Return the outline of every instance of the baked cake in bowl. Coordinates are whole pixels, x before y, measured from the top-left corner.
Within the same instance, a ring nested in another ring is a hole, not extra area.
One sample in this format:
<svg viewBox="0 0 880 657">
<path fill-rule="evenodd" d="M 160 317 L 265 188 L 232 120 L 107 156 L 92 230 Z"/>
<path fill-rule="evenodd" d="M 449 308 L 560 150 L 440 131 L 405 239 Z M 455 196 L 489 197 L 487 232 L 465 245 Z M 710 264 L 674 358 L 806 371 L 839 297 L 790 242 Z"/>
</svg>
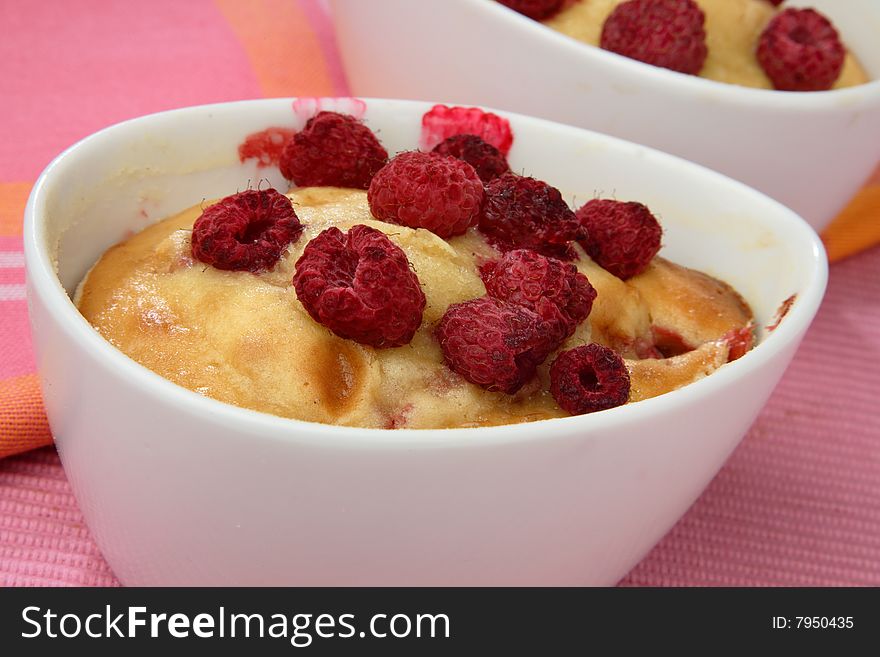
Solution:
<svg viewBox="0 0 880 657">
<path fill-rule="evenodd" d="M 748 429 L 786 367 L 821 301 L 827 274 L 824 253 L 813 231 L 792 211 L 741 184 L 682 160 L 597 133 L 500 111 L 381 99 L 278 99 L 196 107 L 144 117 L 102 130 L 58 156 L 36 183 L 27 209 L 25 243 L 32 325 L 46 407 L 62 461 L 90 528 L 115 573 L 125 584 L 611 584 L 624 575 L 692 503 Z M 356 182 L 307 178 L 322 168 L 288 156 L 296 136 L 308 136 L 322 112 L 371 131 L 388 157 Z M 463 129 L 496 144 L 510 170 L 485 183 L 467 159 L 430 151 Z M 606 259 L 601 251 L 602 217 L 640 210 L 648 209 L 663 233 L 644 222 L 629 257 Z M 440 162 L 464 197 L 448 189 L 414 215 L 407 211 L 411 160 Z M 510 200 L 533 207 L 535 189 L 559 217 L 534 214 L 524 231 Z M 694 370 L 676 383 L 669 374 L 690 357 Z M 593 408 L 589 391 L 617 402 Z M 456 215 L 432 212 L 439 205 L 468 210 Z M 234 244 L 227 229 L 245 216 Z M 254 219 L 267 207 L 272 221 Z"/>
</svg>

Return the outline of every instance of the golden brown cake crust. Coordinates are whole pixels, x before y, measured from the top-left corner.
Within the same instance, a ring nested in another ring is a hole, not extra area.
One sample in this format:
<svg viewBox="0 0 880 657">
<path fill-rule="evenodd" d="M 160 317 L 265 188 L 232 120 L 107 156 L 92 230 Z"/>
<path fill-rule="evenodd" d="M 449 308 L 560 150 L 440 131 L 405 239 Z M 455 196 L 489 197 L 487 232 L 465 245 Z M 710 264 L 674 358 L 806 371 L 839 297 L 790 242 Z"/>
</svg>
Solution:
<svg viewBox="0 0 880 657">
<path fill-rule="evenodd" d="M 81 313 L 111 343 L 138 362 L 181 386 L 225 402 L 285 417 L 342 425 L 382 428 L 443 428 L 504 424 L 564 416 L 549 393 L 549 368 L 553 355 L 539 370 L 538 376 L 515 395 L 488 392 L 464 380 L 446 367 L 432 329 L 449 305 L 486 294 L 476 266 L 498 255 L 475 230 L 447 242 L 429 232 L 378 222 L 371 217 L 364 192 L 331 188 L 304 188 L 289 194 L 305 231 L 272 271 L 257 274 L 218 270 L 190 258 L 190 230 L 201 210 L 198 206 L 156 224 L 108 250 L 81 284 L 77 301 Z M 737 293 L 715 279 L 657 258 L 646 272 L 625 283 L 600 268 L 581 252 L 577 265 L 599 292 L 590 318 L 582 324 L 562 349 L 593 341 L 613 347 L 624 355 L 633 380 L 632 402 L 672 390 L 711 373 L 727 361 L 727 345 L 717 339 L 729 329 L 748 325 L 752 314 Z M 404 250 L 421 282 L 427 301 L 423 323 L 410 345 L 392 349 L 374 349 L 338 337 L 312 320 L 298 301 L 291 283 L 295 264 L 307 242 L 331 224 L 345 230 L 361 222 L 383 231 Z M 658 320 L 698 343 L 692 353 L 655 361 L 638 360 L 652 340 L 652 328 Z"/>
</svg>

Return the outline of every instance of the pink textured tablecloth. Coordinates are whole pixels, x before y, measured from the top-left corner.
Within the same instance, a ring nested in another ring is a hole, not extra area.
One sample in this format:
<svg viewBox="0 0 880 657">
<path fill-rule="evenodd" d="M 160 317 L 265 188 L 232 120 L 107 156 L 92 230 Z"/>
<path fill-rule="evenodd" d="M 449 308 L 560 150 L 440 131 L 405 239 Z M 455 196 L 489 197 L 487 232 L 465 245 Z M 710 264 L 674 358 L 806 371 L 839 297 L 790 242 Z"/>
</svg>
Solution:
<svg viewBox="0 0 880 657">
<path fill-rule="evenodd" d="M 264 96 L 342 94 L 346 89 L 328 21 L 317 0 L 262 0 L 246 3 L 229 0 L 157 0 L 147 3 L 101 0 L 18 2 L 0 2 L 0 88 L 3 92 L 0 108 L 0 381 L 31 375 L 34 368 L 26 323 L 20 233 L 20 208 L 31 182 L 55 154 L 76 140 L 114 121 L 178 106 Z M 833 265 L 827 298 L 792 365 L 771 400 L 743 442 L 700 499 L 664 539 L 621 583 L 625 585 L 880 585 L 880 415 L 877 401 L 880 385 L 880 251 L 877 247 Z M 0 585 L 118 585 L 89 534 L 53 447 L 0 460 Z"/>
</svg>

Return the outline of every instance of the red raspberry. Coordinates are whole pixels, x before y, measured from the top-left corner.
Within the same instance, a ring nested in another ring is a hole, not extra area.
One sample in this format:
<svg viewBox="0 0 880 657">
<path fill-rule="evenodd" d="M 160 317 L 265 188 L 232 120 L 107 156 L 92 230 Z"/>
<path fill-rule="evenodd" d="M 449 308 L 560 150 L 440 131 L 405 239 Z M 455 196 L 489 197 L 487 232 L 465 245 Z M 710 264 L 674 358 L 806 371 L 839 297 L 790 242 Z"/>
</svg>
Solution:
<svg viewBox="0 0 880 657">
<path fill-rule="evenodd" d="M 477 174 L 485 184 L 510 170 L 506 159 L 499 150 L 476 135 L 461 134 L 449 137 L 435 147 L 432 152 L 457 158 L 462 160 L 473 166 Z"/>
<path fill-rule="evenodd" d="M 527 250 L 516 250 L 505 253 L 502 258 L 481 268 L 481 273 L 488 294 L 498 299 L 524 306 L 537 313 L 551 327 L 550 340 L 557 346 L 573 334 L 579 324 L 588 316 L 597 293 L 586 276 L 579 272 L 574 265 Z"/>
<path fill-rule="evenodd" d="M 688 74 L 697 75 L 702 68 L 708 52 L 704 27 L 705 15 L 693 0 L 630 0 L 617 6 L 605 21 L 601 34 L 600 45 L 604 49 L 653 65 Z"/>
<path fill-rule="evenodd" d="M 727 342 L 729 347 L 728 362 L 731 362 L 741 357 L 751 349 L 754 345 L 754 327 L 750 324 L 738 329 L 733 329 L 724 334 L 721 339 Z"/>
<path fill-rule="evenodd" d="M 255 159 L 258 167 L 279 166 L 282 156 L 285 147 L 295 134 L 294 130 L 282 127 L 270 127 L 264 130 L 248 135 L 238 148 L 239 158 L 242 163 L 250 159 Z"/>
<path fill-rule="evenodd" d="M 353 117 L 334 112 L 322 111 L 310 119 L 302 130 L 289 140 L 284 149 L 280 163 L 281 174 L 298 186 L 333 186 L 362 189 L 367 189 L 373 176 L 388 161 L 388 154 L 371 130 Z"/>
<path fill-rule="evenodd" d="M 461 160 L 443 155 L 416 151 L 407 151 L 399 154 L 377 173 L 370 184 L 367 196 L 371 211 L 377 219 L 415 228 L 425 228 L 444 238 L 464 233 L 471 226 L 477 222 L 484 194 L 482 183 L 471 165 Z"/>
<path fill-rule="evenodd" d="M 480 231 L 498 248 L 503 251 L 524 248 L 565 260 L 572 260 L 576 255 L 569 243 L 581 236 L 581 228 L 577 219 L 557 189 L 540 180 L 509 173 L 492 180 L 486 187 L 486 195 L 478 226 Z"/>
<path fill-rule="evenodd" d="M 775 6 L 779 6 L 784 0 L 768 0 L 768 2 L 769 2 Z"/>
<path fill-rule="evenodd" d="M 192 257 L 218 269 L 256 272 L 272 269 L 287 246 L 298 239 L 303 229 L 289 199 L 272 188 L 265 190 L 249 190 L 229 196 L 206 208 L 198 219 L 194 222 L 191 239 Z"/>
<path fill-rule="evenodd" d="M 577 210 L 576 215 L 585 229 L 586 237 L 580 240 L 581 245 L 595 262 L 618 278 L 627 279 L 642 272 L 660 249 L 662 230 L 656 219 L 647 207 L 640 203 L 618 201 L 607 199 L 593 199 Z"/>
<path fill-rule="evenodd" d="M 816 10 L 788 8 L 782 11 L 771 20 L 760 37 L 756 53 L 757 59 L 776 89 L 787 91 L 818 91 L 830 89 L 839 76 L 842 69 L 846 52 L 837 32 L 831 22 Z"/>
<path fill-rule="evenodd" d="M 512 9 L 517 12 L 535 20 L 543 20 L 551 17 L 557 13 L 561 9 L 564 0 L 497 0 L 502 4 Z"/>
<path fill-rule="evenodd" d="M 459 134 L 472 134 L 480 137 L 497 148 L 505 157 L 510 150 L 513 140 L 513 134 L 508 120 L 493 113 L 487 112 L 475 107 L 467 107 L 436 105 L 422 116 L 422 132 L 419 145 L 422 150 L 428 151 L 448 137 Z"/>
<path fill-rule="evenodd" d="M 489 390 L 513 394 L 534 375 L 538 365 L 542 363 L 554 348 L 547 334 L 546 325 L 536 313 L 523 306 L 486 296 L 450 306 L 437 326 L 436 333 L 448 367 L 473 383 Z"/>
<path fill-rule="evenodd" d="M 410 342 L 420 325 L 426 301 L 417 277 L 403 251 L 381 232 L 365 225 L 355 225 L 346 234 L 334 227 L 326 229 L 308 243 L 297 263 L 293 283 L 298 298 L 313 319 L 343 338 L 380 348 L 401 346 Z"/>
<path fill-rule="evenodd" d="M 550 368 L 551 392 L 555 400 L 563 410 L 573 415 L 578 415 L 607 409 L 628 403 L 630 389 L 630 377 L 623 360 L 616 352 L 603 346 L 593 343 L 562 352 L 555 360 Z"/>
</svg>

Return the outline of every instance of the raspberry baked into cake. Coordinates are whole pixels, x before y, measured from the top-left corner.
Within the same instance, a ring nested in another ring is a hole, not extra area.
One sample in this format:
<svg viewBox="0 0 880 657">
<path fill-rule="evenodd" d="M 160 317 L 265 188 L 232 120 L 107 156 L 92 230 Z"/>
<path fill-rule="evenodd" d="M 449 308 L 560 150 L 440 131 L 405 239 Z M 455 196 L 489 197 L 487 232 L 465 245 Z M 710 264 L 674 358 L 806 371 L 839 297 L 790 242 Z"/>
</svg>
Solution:
<svg viewBox="0 0 880 657">
<path fill-rule="evenodd" d="M 782 0 L 498 0 L 503 4 L 560 32 L 578 40 L 653 65 L 722 82 L 751 87 L 795 91 L 816 91 L 853 86 L 867 82 L 869 78 L 854 56 L 847 52 L 841 37 L 830 20 L 812 8 L 786 8 Z"/>
<path fill-rule="evenodd" d="M 350 426 L 385 428 L 447 428 L 506 424 L 595 412 L 663 394 L 705 377 L 748 351 L 754 342 L 752 313 L 747 303 L 727 284 L 659 257 L 663 230 L 651 210 L 636 199 L 594 198 L 573 211 L 556 187 L 509 168 L 506 156 L 514 137 L 505 119 L 474 108 L 436 106 L 424 116 L 421 149 L 390 155 L 365 123 L 349 115 L 325 111 L 315 114 L 298 133 L 276 127 L 242 145 L 241 156 L 274 159 L 292 187 L 287 194 L 258 186 L 168 217 L 107 250 L 78 287 L 76 302 L 83 315 L 110 343 L 138 362 L 179 385 L 224 402 L 289 418 Z M 271 133 L 286 139 L 273 153 L 254 153 L 250 147 Z"/>
</svg>

